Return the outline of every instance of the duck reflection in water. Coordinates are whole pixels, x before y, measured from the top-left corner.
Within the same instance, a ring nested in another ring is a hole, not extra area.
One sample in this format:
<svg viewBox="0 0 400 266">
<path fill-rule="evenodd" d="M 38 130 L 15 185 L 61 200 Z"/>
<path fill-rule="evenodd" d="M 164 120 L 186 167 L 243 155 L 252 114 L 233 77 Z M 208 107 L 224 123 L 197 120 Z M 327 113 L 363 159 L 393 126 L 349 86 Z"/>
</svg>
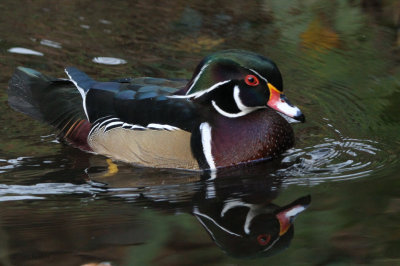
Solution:
<svg viewBox="0 0 400 266">
<path fill-rule="evenodd" d="M 305 210 L 311 202 L 311 195 L 301 197 L 282 207 L 272 203 L 279 195 L 282 177 L 267 176 L 260 176 L 266 164 L 243 169 L 232 169 L 217 173 L 218 177 L 212 180 L 207 174 L 202 176 L 199 180 L 193 183 L 193 177 L 188 179 L 175 177 L 175 181 L 179 180 L 179 186 L 172 186 L 175 191 L 168 191 L 168 183 L 161 186 L 152 186 L 149 195 L 145 192 L 134 200 L 141 203 L 150 208 L 162 210 L 178 210 L 193 214 L 218 246 L 229 255 L 235 257 L 247 257 L 270 256 L 283 250 L 289 246 L 294 234 L 294 228 L 293 223 L 296 216 Z M 110 186 L 126 187 L 121 180 L 128 180 L 130 186 L 140 184 L 132 184 L 132 176 L 128 177 L 121 171 L 117 179 L 111 178 L 101 178 L 96 180 L 108 181 Z M 181 194 L 177 189 L 182 191 L 186 198 L 188 192 L 191 193 L 191 200 L 182 201 L 172 197 Z M 144 175 L 151 178 L 153 169 Z M 174 180 L 166 175 L 163 180 Z M 130 169 L 126 169 L 129 175 L 133 173 Z M 155 180 L 160 177 L 156 174 Z M 118 184 L 112 184 L 114 180 Z M 153 185 L 156 181 L 150 181 Z M 183 180 L 187 180 L 186 185 Z M 158 197 L 158 193 L 163 196 Z"/>
<path fill-rule="evenodd" d="M 214 203 L 204 204 L 203 210 L 195 206 L 193 213 L 208 232 L 217 245 L 231 256 L 240 257 L 269 256 L 274 254 L 288 247 L 294 234 L 293 223 L 295 217 L 300 213 L 306 209 L 310 202 L 310 196 L 305 196 L 283 207 L 279 207 L 271 202 L 267 202 L 263 204 L 254 204 L 243 201 L 239 198 L 229 199 L 224 202 L 217 200 Z"/>
<path fill-rule="evenodd" d="M 3 190 L 3 195 L 15 194 L 45 197 L 49 200 L 39 200 L 38 204 L 29 204 L 23 209 L 16 200 L 3 206 L 2 215 L 8 214 L 10 218 L 0 224 L 0 234 L 3 244 L 7 243 L 6 249 L 13 255 L 10 259 L 13 265 L 50 265 L 56 260 L 66 262 L 62 265 L 79 265 L 92 261 L 109 261 L 120 264 L 134 253 L 148 252 L 153 242 L 162 243 L 158 250 L 151 249 L 151 260 L 156 260 L 168 264 L 165 254 L 180 254 L 173 258 L 188 262 L 193 254 L 201 254 L 202 262 L 223 259 L 221 252 L 214 253 L 215 246 L 204 233 L 208 233 L 217 246 L 230 256 L 245 258 L 261 256 L 269 256 L 288 247 L 294 235 L 293 219 L 309 205 L 310 197 L 284 199 L 288 204 L 282 207 L 273 203 L 279 196 L 284 178 L 267 173 L 275 173 L 279 163 L 271 162 L 250 167 L 220 171 L 214 180 L 194 172 L 142 168 L 120 165 L 118 172 L 110 175 L 103 157 L 90 155 L 66 146 L 64 150 L 55 156 L 21 159 L 14 170 L 29 172 L 43 168 L 39 180 L 32 180 L 16 189 L 9 188 L 9 192 Z M 189 228 L 199 228 L 195 231 L 181 230 L 187 222 L 186 217 L 165 217 L 164 214 L 172 216 L 179 214 L 193 215 Z M 54 207 L 59 205 L 59 199 L 66 200 L 67 208 Z M 43 254 L 33 262 L 31 257 L 25 254 Z M 65 164 L 66 168 L 49 172 L 48 169 L 56 169 L 60 164 Z M 65 154 L 72 156 L 66 162 Z"/>
</svg>

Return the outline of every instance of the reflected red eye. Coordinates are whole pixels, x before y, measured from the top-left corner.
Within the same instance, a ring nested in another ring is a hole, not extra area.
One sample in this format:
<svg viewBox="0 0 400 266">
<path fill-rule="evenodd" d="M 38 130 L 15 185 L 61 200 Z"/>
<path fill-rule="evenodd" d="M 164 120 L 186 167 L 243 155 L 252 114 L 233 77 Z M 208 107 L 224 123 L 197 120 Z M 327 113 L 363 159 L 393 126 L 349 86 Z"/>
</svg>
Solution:
<svg viewBox="0 0 400 266">
<path fill-rule="evenodd" d="M 258 236 L 257 239 L 258 243 L 263 246 L 267 245 L 270 241 L 271 240 L 271 236 L 266 234 L 262 234 Z"/>
<path fill-rule="evenodd" d="M 259 83 L 259 81 L 257 77 L 253 75 L 248 75 L 245 77 L 245 81 L 247 85 L 252 86 L 257 86 Z"/>
</svg>

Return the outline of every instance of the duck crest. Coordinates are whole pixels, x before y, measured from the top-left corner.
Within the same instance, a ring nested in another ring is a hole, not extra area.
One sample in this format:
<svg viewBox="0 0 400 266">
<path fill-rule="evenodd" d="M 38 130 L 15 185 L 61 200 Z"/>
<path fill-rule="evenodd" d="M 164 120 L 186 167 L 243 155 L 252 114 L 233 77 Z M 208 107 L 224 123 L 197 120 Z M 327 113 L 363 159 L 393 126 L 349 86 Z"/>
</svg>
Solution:
<svg viewBox="0 0 400 266">
<path fill-rule="evenodd" d="M 270 60 L 269 59 L 258 54 L 247 51 L 231 49 L 214 53 L 204 58 L 196 68 L 192 77 L 185 89 L 186 89 L 185 93 L 188 95 L 208 89 L 210 82 L 215 83 L 228 80 L 232 80 L 240 78 L 241 74 L 243 74 L 243 69 L 250 69 L 252 70 L 259 69 L 259 75 L 263 76 L 277 88 L 282 91 L 283 85 L 281 74 L 275 63 Z"/>
</svg>

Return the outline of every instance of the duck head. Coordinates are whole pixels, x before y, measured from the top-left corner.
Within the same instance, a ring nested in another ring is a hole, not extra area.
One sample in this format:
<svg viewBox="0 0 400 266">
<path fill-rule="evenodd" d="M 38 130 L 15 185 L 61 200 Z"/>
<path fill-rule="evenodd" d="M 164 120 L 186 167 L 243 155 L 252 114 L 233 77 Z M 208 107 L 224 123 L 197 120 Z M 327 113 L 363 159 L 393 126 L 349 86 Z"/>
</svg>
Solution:
<svg viewBox="0 0 400 266">
<path fill-rule="evenodd" d="M 298 121 L 304 122 L 305 118 L 300 109 L 290 103 L 286 96 L 283 93 L 283 84 L 281 74 L 275 63 L 266 57 L 248 51 L 238 50 L 227 50 L 212 54 L 203 59 L 197 67 L 191 79 L 184 90 L 186 94 L 183 97 L 189 98 L 196 102 L 206 105 L 210 105 L 215 111 L 224 116 L 231 118 L 240 117 L 259 109 L 266 108 L 271 108 Z"/>
</svg>

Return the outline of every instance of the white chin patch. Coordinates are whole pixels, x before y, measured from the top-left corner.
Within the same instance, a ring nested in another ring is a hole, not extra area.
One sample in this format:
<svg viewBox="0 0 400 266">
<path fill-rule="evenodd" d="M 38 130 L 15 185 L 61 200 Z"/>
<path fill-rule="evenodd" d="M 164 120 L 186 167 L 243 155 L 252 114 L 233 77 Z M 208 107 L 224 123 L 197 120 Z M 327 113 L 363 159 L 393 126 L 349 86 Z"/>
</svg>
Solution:
<svg viewBox="0 0 400 266">
<path fill-rule="evenodd" d="M 285 215 L 287 217 L 295 217 L 300 213 L 306 209 L 304 206 L 297 206 L 288 211 Z"/>
<path fill-rule="evenodd" d="M 237 107 L 240 111 L 241 112 L 235 113 L 230 113 L 225 111 L 217 105 L 215 101 L 213 100 L 212 99 L 212 104 L 215 110 L 222 115 L 226 117 L 233 118 L 240 117 L 248 114 L 256 110 L 264 108 L 263 106 L 251 107 L 246 106 L 242 101 L 239 94 L 240 94 L 240 90 L 237 84 L 234 88 L 233 94 L 233 98 Z"/>
</svg>

